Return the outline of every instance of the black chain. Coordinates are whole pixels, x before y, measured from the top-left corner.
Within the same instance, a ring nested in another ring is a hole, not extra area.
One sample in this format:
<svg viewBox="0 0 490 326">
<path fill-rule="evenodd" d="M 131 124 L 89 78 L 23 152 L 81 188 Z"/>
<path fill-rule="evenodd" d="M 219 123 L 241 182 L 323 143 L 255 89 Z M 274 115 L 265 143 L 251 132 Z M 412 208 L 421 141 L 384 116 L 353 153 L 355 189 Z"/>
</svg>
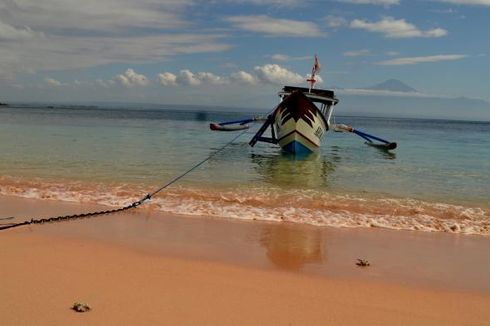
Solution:
<svg viewBox="0 0 490 326">
<path fill-rule="evenodd" d="M 120 208 L 93 212 L 76 214 L 68 215 L 62 215 L 54 217 L 28 220 L 22 222 L 16 223 L 11 223 L 7 225 L 0 226 L 0 230 L 4 230 L 16 227 L 33 224 L 41 224 L 53 222 L 57 222 L 71 220 L 81 218 L 87 218 L 102 215 L 110 214 L 124 211 L 136 208 L 142 204 L 147 200 L 151 199 L 151 196 L 148 194 L 143 198 L 126 206 Z"/>
<path fill-rule="evenodd" d="M 21 226 L 35 224 L 39 224 L 72 220 L 82 218 L 88 218 L 101 215 L 105 215 L 130 210 L 138 207 L 145 202 L 149 200 L 155 195 L 179 180 L 200 166 L 230 145 L 248 130 L 245 130 L 221 147 L 215 151 L 203 160 L 193 166 L 193 167 L 176 177 L 166 184 L 153 192 L 146 195 L 141 199 L 126 206 L 115 209 L 106 210 L 84 213 L 69 215 L 64 215 L 53 217 L 37 219 L 32 219 L 16 223 L 10 223 L 6 225 L 0 225 L 0 231 Z M 0 218 L 3 219 L 11 219 L 11 217 L 6 218 Z"/>
</svg>

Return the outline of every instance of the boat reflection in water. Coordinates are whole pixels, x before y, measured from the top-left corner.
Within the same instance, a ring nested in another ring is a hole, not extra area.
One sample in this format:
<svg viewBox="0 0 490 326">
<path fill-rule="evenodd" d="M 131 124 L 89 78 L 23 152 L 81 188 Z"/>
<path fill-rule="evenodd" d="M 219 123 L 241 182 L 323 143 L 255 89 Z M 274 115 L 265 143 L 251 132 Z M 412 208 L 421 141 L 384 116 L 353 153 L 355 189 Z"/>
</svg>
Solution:
<svg viewBox="0 0 490 326">
<path fill-rule="evenodd" d="M 251 158 L 254 168 L 264 183 L 284 189 L 324 189 L 328 187 L 331 176 L 335 169 L 336 164 L 341 158 L 332 150 L 327 157 L 318 152 L 302 157 L 278 152 L 258 154 L 252 154 Z M 264 247 L 266 256 L 273 265 L 281 269 L 292 270 L 300 270 L 309 264 L 319 264 L 326 261 L 326 254 L 323 230 L 315 227 L 284 222 L 277 224 L 266 225 L 261 232 L 260 244 Z"/>
<path fill-rule="evenodd" d="M 322 230 L 311 227 L 307 230 L 303 227 L 298 227 L 298 225 L 288 224 L 268 225 L 263 228 L 260 243 L 265 249 L 266 256 L 273 265 L 281 269 L 292 270 L 301 270 L 306 264 L 321 263 L 326 262 L 326 256 L 325 243 Z"/>
<path fill-rule="evenodd" d="M 333 155 L 327 158 L 319 153 L 313 153 L 303 157 L 281 153 L 251 154 L 251 161 L 257 173 L 262 177 L 264 182 L 283 187 L 296 187 L 304 189 L 309 188 L 323 188 L 328 186 L 330 176 L 334 172 L 336 164 L 340 159 L 333 151 Z"/>
</svg>

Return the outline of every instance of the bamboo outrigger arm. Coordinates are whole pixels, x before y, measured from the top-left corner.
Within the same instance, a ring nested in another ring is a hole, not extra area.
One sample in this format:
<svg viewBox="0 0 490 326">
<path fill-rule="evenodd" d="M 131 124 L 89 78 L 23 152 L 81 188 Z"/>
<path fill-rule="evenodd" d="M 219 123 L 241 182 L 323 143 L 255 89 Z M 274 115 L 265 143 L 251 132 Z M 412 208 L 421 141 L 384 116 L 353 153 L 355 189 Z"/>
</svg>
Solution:
<svg viewBox="0 0 490 326">
<path fill-rule="evenodd" d="M 375 147 L 382 149 L 389 150 L 393 150 L 397 148 L 397 143 L 389 141 L 373 135 L 357 130 L 351 126 L 343 124 L 336 124 L 332 126 L 335 131 L 355 133 L 357 135 L 366 140 L 366 144 Z M 380 142 L 381 143 L 374 143 L 373 140 Z"/>
<path fill-rule="evenodd" d="M 249 145 L 253 147 L 258 141 L 265 142 L 275 144 L 277 144 L 277 140 L 275 136 L 275 133 L 273 125 L 273 119 L 272 115 L 269 115 L 266 120 L 265 122 L 250 141 Z M 264 137 L 262 136 L 264 133 L 270 126 L 271 130 L 272 137 Z"/>
</svg>

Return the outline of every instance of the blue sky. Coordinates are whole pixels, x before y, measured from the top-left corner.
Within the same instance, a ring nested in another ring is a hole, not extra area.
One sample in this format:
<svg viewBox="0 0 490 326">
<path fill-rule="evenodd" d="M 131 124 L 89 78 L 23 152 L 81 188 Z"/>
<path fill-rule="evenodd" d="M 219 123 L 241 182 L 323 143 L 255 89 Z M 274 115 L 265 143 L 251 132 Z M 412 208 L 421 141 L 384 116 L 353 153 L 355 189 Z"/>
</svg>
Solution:
<svg viewBox="0 0 490 326">
<path fill-rule="evenodd" d="M 490 37 L 490 0 L 330 0 L 97 0 L 0 0 L 0 101 L 63 101 L 68 102 L 119 101 L 161 103 L 223 105 L 232 102 L 239 106 L 258 107 L 266 96 L 274 99 L 274 93 L 284 84 L 301 84 L 311 67 L 313 54 L 318 53 L 322 66 L 320 87 L 339 87 L 352 91 L 393 78 L 401 80 L 418 90 L 421 96 L 450 97 L 466 96 L 490 101 Z"/>
</svg>

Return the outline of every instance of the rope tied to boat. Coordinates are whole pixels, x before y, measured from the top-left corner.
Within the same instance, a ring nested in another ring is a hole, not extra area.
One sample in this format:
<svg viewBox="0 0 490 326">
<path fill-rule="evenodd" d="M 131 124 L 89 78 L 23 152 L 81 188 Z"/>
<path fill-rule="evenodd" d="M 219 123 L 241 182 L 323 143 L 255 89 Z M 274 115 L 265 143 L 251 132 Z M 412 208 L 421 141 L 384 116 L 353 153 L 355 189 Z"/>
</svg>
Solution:
<svg viewBox="0 0 490 326">
<path fill-rule="evenodd" d="M 41 224 L 55 222 L 65 221 L 84 218 L 88 218 L 102 215 L 106 215 L 134 209 L 145 203 L 157 194 L 178 181 L 205 163 L 236 141 L 240 137 L 248 131 L 244 130 L 228 142 L 213 152 L 204 159 L 194 165 L 183 173 L 179 175 L 159 188 L 152 192 L 147 194 L 139 200 L 133 202 L 129 205 L 114 209 L 96 211 L 92 212 L 67 215 L 63 215 L 52 217 L 26 220 L 21 222 L 4 224 L 0 226 L 0 231 L 22 226 L 34 224 Z M 13 217 L 9 217 L 7 218 L 0 218 L 0 220 L 13 219 Z"/>
</svg>

